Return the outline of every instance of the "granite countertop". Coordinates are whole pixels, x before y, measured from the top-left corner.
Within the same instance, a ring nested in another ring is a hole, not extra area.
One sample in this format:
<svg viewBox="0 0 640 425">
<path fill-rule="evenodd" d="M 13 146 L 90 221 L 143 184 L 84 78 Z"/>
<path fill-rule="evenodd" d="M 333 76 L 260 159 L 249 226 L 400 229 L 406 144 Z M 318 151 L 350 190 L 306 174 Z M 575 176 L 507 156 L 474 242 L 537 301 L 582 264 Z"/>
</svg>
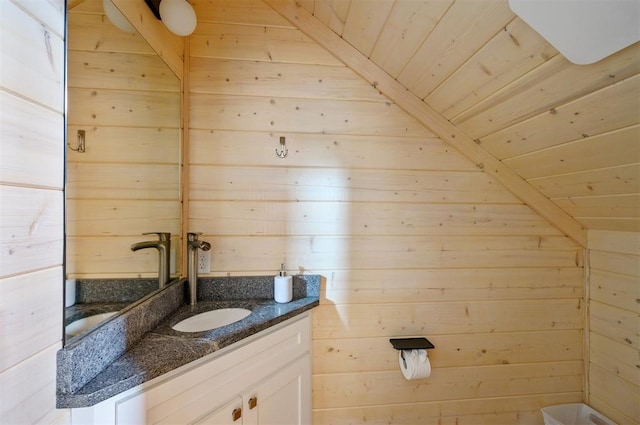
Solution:
<svg viewBox="0 0 640 425">
<path fill-rule="evenodd" d="M 75 303 L 65 308 L 64 322 L 65 327 L 77 320 L 104 313 L 116 313 L 158 290 L 158 279 L 138 278 L 128 278 L 126 279 L 75 279 Z M 81 333 L 65 336 L 67 342 L 71 342 L 71 340 Z"/>
<path fill-rule="evenodd" d="M 68 356 L 58 354 L 58 378 L 57 407 L 88 407 L 235 343 L 313 308 L 319 304 L 319 293 L 320 275 L 294 276 L 294 297 L 291 302 L 280 304 L 273 301 L 273 276 L 213 278 L 199 280 L 198 303 L 195 307 L 182 303 L 165 316 L 151 329 L 143 334 L 138 341 L 84 382 L 80 381 L 79 388 L 65 385 L 60 374 L 74 373 L 73 364 L 84 355 Z M 218 308 L 245 308 L 251 310 L 251 314 L 242 320 L 213 330 L 198 332 L 181 332 L 173 330 L 171 326 L 188 317 Z M 92 350 L 79 350 L 84 354 Z M 155 308 L 151 305 L 145 308 Z M 68 347 L 72 350 L 78 347 Z"/>
<path fill-rule="evenodd" d="M 65 316 L 64 321 L 65 327 L 77 320 L 104 313 L 117 312 L 123 309 L 129 305 L 129 303 L 92 303 L 74 304 L 73 306 L 65 308 Z M 74 336 L 66 335 L 66 338 L 71 338 Z"/>
</svg>

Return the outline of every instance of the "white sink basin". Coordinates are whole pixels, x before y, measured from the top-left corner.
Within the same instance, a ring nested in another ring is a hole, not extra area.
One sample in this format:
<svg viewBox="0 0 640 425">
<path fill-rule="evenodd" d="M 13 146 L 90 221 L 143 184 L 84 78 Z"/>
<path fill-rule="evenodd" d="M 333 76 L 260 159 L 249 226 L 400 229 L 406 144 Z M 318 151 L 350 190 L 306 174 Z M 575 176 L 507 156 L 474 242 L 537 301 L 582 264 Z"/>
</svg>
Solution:
<svg viewBox="0 0 640 425">
<path fill-rule="evenodd" d="M 108 312 L 85 317 L 75 321 L 71 323 L 65 327 L 65 333 L 70 336 L 74 336 L 94 326 L 112 316 L 118 312 Z"/>
<path fill-rule="evenodd" d="M 172 329 L 183 332 L 197 332 L 215 329 L 241 320 L 251 314 L 251 310 L 240 308 L 225 308 L 223 309 L 217 309 L 202 313 L 183 320 L 172 326 Z"/>
</svg>

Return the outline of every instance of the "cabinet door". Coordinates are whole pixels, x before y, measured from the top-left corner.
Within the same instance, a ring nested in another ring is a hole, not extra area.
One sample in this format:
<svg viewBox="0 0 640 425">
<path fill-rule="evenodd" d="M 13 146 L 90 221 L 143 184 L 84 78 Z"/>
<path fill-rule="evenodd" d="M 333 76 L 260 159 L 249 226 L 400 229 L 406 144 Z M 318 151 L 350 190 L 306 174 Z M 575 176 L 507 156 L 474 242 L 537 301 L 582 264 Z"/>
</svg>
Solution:
<svg viewBox="0 0 640 425">
<path fill-rule="evenodd" d="M 206 415 L 192 424 L 196 425 L 243 425 L 242 410 L 242 398 L 238 396 L 229 402 Z"/>
<path fill-rule="evenodd" d="M 267 425 L 306 425 L 311 423 L 311 399 L 310 376 L 310 357 L 308 353 L 291 364 L 258 383 L 243 395 L 244 407 L 244 425 L 252 424 Z"/>
</svg>

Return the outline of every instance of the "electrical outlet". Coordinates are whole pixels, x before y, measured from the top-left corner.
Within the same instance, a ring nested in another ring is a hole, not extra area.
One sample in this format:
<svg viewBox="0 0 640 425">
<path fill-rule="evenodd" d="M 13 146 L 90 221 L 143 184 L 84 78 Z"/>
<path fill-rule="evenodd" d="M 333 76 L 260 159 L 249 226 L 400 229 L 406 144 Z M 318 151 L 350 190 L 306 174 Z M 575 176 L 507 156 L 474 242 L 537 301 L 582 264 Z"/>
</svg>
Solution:
<svg viewBox="0 0 640 425">
<path fill-rule="evenodd" d="M 208 251 L 204 251 L 199 249 L 197 257 L 198 261 L 198 273 L 210 273 L 210 269 L 211 267 L 210 263 L 211 261 L 211 257 L 210 250 Z"/>
</svg>

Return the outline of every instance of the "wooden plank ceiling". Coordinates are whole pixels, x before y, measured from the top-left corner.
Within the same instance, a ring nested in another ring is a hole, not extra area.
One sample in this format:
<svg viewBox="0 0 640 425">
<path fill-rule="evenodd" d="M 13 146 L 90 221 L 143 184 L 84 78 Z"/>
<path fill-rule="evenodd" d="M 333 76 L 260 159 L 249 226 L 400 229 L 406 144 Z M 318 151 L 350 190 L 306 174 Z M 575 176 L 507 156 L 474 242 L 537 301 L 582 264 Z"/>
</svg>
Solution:
<svg viewBox="0 0 640 425">
<path fill-rule="evenodd" d="M 399 105 L 420 119 L 434 131 L 504 183 L 518 196 L 576 240 L 582 239 L 580 228 L 640 232 L 640 42 L 592 65 L 573 65 L 511 11 L 506 0 L 298 0 L 264 0 L 309 36 L 320 43 Z M 414 104 L 421 100 L 422 110 Z"/>
</svg>

